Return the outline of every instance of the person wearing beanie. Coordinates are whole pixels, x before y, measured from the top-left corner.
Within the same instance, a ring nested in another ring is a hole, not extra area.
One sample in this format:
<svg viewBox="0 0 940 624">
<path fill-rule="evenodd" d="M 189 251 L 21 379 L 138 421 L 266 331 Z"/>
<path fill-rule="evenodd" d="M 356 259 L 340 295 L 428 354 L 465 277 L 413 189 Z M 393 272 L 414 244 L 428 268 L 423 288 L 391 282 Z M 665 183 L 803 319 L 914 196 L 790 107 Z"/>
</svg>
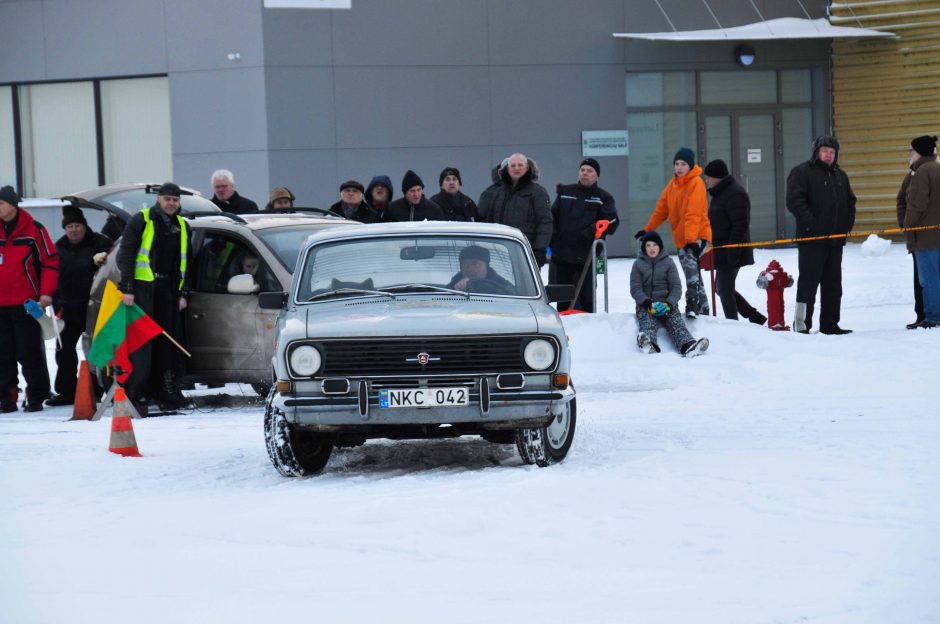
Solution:
<svg viewBox="0 0 940 624">
<path fill-rule="evenodd" d="M 519 229 L 527 237 L 539 266 L 544 265 L 547 259 L 546 250 L 551 241 L 553 224 L 549 194 L 537 181 L 539 177 L 539 170 L 535 161 L 520 153 L 516 153 L 502 161 L 497 172 L 499 183 L 487 189 L 481 194 L 478 204 L 479 221 L 507 225 Z"/>
<path fill-rule="evenodd" d="M 670 224 L 679 262 L 686 279 L 686 315 L 693 319 L 699 315 L 708 315 L 710 311 L 708 299 L 701 277 L 699 259 L 705 245 L 712 241 L 712 233 L 709 221 L 706 188 L 701 176 L 703 172 L 701 167 L 696 164 L 693 150 L 682 146 L 675 154 L 673 162 L 673 175 L 661 194 L 654 210 L 643 229 L 634 234 L 640 240 L 646 232 L 654 230 L 668 220 Z"/>
<path fill-rule="evenodd" d="M 936 153 L 937 137 L 925 135 L 912 140 L 908 155 L 911 170 L 902 185 L 903 201 L 904 205 L 902 210 L 900 192 L 898 198 L 898 218 L 904 228 L 933 227 L 925 230 L 905 232 L 907 247 L 914 256 L 916 277 L 922 290 L 923 310 L 923 320 L 913 323 L 913 328 L 936 328 L 940 323 L 940 228 L 940 174 L 940 165 Z"/>
<path fill-rule="evenodd" d="M 711 197 L 708 213 L 715 248 L 711 251 L 713 264 L 716 274 L 716 288 L 726 318 L 736 320 L 739 314 L 756 324 L 763 324 L 768 319 L 753 307 L 736 289 L 736 278 L 741 267 L 754 264 L 753 251 L 750 247 L 727 249 L 718 249 L 722 245 L 750 243 L 749 227 L 751 207 L 748 193 L 730 173 L 725 162 L 719 159 L 709 162 L 704 169 L 706 186 Z"/>
<path fill-rule="evenodd" d="M 166 183 L 159 189 L 155 205 L 132 216 L 125 227 L 116 258 L 121 277 L 120 288 L 125 306 L 137 305 L 171 336 L 184 347 L 182 311 L 187 307 L 191 261 L 187 262 L 190 246 L 190 231 L 185 219 L 180 214 L 180 200 L 176 184 Z M 184 355 L 168 339 L 150 341 L 130 354 L 132 370 L 125 383 L 128 398 L 142 415 L 146 415 L 150 402 L 158 402 L 162 409 L 177 409 L 188 404 L 180 389 L 180 379 L 185 369 Z"/>
<path fill-rule="evenodd" d="M 468 292 L 499 295 L 515 295 L 516 291 L 513 285 L 489 266 L 490 260 L 490 253 L 488 249 L 479 245 L 468 245 L 459 252 L 460 271 L 454 275 L 448 284 L 448 288 Z"/>
<path fill-rule="evenodd" d="M 788 175 L 786 186 L 786 207 L 795 217 L 798 248 L 798 275 L 793 330 L 808 334 L 813 325 L 813 316 L 817 289 L 820 293 L 819 331 L 825 334 L 836 335 L 849 334 L 851 330 L 840 328 L 842 288 L 842 256 L 847 234 L 854 226 L 856 211 L 856 197 L 852 191 L 848 176 L 838 165 L 839 141 L 833 136 L 820 136 L 814 140 L 810 159 L 795 166 Z"/>
<path fill-rule="evenodd" d="M 45 402 L 49 407 L 73 404 L 77 384 L 78 362 L 76 346 L 85 328 L 87 311 L 93 279 L 98 267 L 104 263 L 113 243 L 110 238 L 94 231 L 90 228 L 84 215 L 78 207 L 64 206 L 62 224 L 65 234 L 54 243 L 60 260 L 58 288 L 53 298 L 54 310 L 65 323 L 60 335 L 61 344 L 57 343 L 55 356 L 57 367 L 54 383 L 55 394 Z"/>
<path fill-rule="evenodd" d="M 461 191 L 462 183 L 460 172 L 456 167 L 444 167 L 439 176 L 440 192 L 431 197 L 431 201 L 438 205 L 443 211 L 445 220 L 454 221 L 472 222 L 477 220 L 477 207 L 473 200 Z"/>
<path fill-rule="evenodd" d="M 597 185 L 601 165 L 592 158 L 586 158 L 579 164 L 578 183 L 559 186 L 551 209 L 553 224 L 550 246 L 552 250 L 551 267 L 554 272 L 553 283 L 570 284 L 577 287 L 584 264 L 591 256 L 597 221 L 608 220 L 610 224 L 603 237 L 613 234 L 619 224 L 615 200 L 611 194 Z M 558 302 L 558 310 L 563 311 L 571 307 L 584 312 L 595 312 L 593 277 L 593 273 L 590 281 L 584 280 L 575 302 Z"/>
<path fill-rule="evenodd" d="M 363 195 L 364 188 L 361 183 L 355 180 L 349 180 L 340 185 L 340 200 L 330 207 L 330 211 L 344 218 L 359 221 L 365 223 L 369 223 L 373 222 L 372 211 L 364 200 Z"/>
<path fill-rule="evenodd" d="M 650 354 L 661 352 L 657 336 L 659 328 L 664 328 L 679 353 L 687 358 L 703 354 L 710 344 L 707 338 L 695 339 L 688 330 L 682 316 L 678 310 L 678 302 L 682 292 L 682 287 L 677 268 L 669 258 L 659 234 L 655 231 L 648 231 L 640 238 L 638 256 L 632 267 L 630 277 L 630 293 L 636 303 L 637 345 L 643 351 Z"/>
<path fill-rule="evenodd" d="M 294 194 L 286 187 L 277 187 L 272 192 L 270 196 L 269 201 L 265 207 L 264 211 L 269 212 L 288 211 L 293 210 L 295 198 Z"/>
<path fill-rule="evenodd" d="M 394 193 L 391 179 L 385 175 L 378 175 L 373 177 L 365 191 L 364 201 L 366 202 L 371 210 L 369 223 L 382 221 L 389 204 L 392 200 Z"/>
<path fill-rule="evenodd" d="M 915 321 L 906 325 L 906 329 L 915 329 L 921 326 L 925 318 L 923 291 L 920 281 L 916 258 L 913 251 L 908 250 L 913 262 L 913 280 Z M 908 159 L 911 166 L 922 156 L 935 154 L 937 137 L 924 135 L 912 140 L 908 153 Z M 898 226 L 903 228 L 906 215 L 907 193 L 912 176 L 912 170 L 905 175 L 896 198 L 897 220 Z"/>
<path fill-rule="evenodd" d="M 424 197 L 424 185 L 420 177 L 413 170 L 408 170 L 405 174 L 402 181 L 402 190 L 405 196 L 390 203 L 383 217 L 384 221 L 389 222 L 414 221 L 445 221 L 444 213 L 438 205 Z"/>
<path fill-rule="evenodd" d="M 11 186 L 2 186 L 0 190 L 0 282 L 0 398 L 0 413 L 16 412 L 19 393 L 18 380 L 18 364 L 27 383 L 24 411 L 31 412 L 43 410 L 43 402 L 50 396 L 50 383 L 40 325 L 30 316 L 24 313 L 24 303 L 28 300 L 36 300 L 43 309 L 51 305 L 58 285 L 59 258 L 46 228 L 19 206 L 19 196 Z"/>
</svg>

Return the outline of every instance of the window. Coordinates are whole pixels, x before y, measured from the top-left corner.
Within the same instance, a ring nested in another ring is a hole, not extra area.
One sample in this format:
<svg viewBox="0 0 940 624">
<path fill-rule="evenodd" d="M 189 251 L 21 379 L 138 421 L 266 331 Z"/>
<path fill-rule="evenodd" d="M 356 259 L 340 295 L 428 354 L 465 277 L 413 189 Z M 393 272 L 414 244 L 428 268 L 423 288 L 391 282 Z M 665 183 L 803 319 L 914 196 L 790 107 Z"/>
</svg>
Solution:
<svg viewBox="0 0 940 624">
<path fill-rule="evenodd" d="M 777 90 L 776 71 L 772 70 L 760 71 L 738 71 L 723 71 L 701 72 L 700 76 L 701 84 L 701 104 L 744 104 L 777 103 Z"/>
<path fill-rule="evenodd" d="M 255 283 L 259 285 L 262 291 L 274 291 L 280 289 L 257 252 L 243 242 L 232 237 L 209 231 L 197 256 L 195 278 L 193 282 L 193 289 L 200 292 L 219 293 L 226 293 L 229 280 L 236 275 L 249 274 L 253 276 Z"/>
<path fill-rule="evenodd" d="M 5 185 L 17 186 L 17 179 L 15 142 L 12 95 L 14 89 L 8 87 L 0 87 L 0 186 Z"/>
<path fill-rule="evenodd" d="M 626 103 L 628 107 L 664 106 L 669 105 L 695 105 L 695 74 L 691 72 L 646 72 L 644 73 L 627 73 L 626 78 Z"/>
<path fill-rule="evenodd" d="M 113 80 L 102 81 L 100 87 L 103 144 L 104 150 L 104 176 L 106 184 L 141 182 L 158 182 L 172 179 L 172 154 L 170 136 L 170 117 L 167 79 L 163 77 L 152 78 Z"/>
<path fill-rule="evenodd" d="M 631 211 L 637 207 L 636 215 L 651 213 L 666 183 L 673 174 L 673 163 L 672 158 L 680 146 L 687 146 L 697 152 L 696 131 L 696 119 L 694 111 L 684 112 L 645 112 L 628 114 L 627 121 L 631 151 L 629 171 L 629 195 Z"/>
</svg>

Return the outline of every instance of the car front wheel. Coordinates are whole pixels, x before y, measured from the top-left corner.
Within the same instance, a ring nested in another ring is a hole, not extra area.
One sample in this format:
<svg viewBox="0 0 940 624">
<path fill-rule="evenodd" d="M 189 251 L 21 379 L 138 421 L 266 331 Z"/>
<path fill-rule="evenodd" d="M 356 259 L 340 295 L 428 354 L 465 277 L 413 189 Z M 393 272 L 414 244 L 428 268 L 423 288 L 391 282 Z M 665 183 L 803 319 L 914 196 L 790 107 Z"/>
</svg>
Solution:
<svg viewBox="0 0 940 624">
<path fill-rule="evenodd" d="M 267 451 L 273 465 L 281 475 L 288 477 L 310 476 L 319 473 L 326 465 L 332 452 L 333 442 L 329 436 L 297 429 L 288 423 L 283 412 L 272 406 L 269 398 L 265 413 L 264 429 Z"/>
<path fill-rule="evenodd" d="M 549 424 L 540 428 L 521 429 L 516 431 L 516 445 L 522 459 L 526 464 L 536 464 L 542 468 L 564 460 L 572 444 L 576 425 L 576 397 L 565 404 L 561 413 L 555 416 Z"/>
</svg>

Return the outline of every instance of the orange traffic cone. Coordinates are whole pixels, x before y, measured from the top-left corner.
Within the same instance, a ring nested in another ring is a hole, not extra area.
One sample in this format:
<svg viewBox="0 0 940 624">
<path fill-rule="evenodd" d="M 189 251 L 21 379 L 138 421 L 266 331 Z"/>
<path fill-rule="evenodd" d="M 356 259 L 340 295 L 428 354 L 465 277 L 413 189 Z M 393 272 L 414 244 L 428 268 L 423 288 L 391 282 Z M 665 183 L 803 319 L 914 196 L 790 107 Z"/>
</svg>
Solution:
<svg viewBox="0 0 940 624">
<path fill-rule="evenodd" d="M 115 391 L 112 412 L 112 424 L 109 451 L 127 457 L 141 457 L 137 445 L 133 429 L 132 420 L 125 393 L 123 387 L 118 387 Z"/>
<path fill-rule="evenodd" d="M 96 407 L 92 382 L 87 360 L 82 360 L 80 364 L 73 407 L 73 414 L 70 420 L 91 420 L 95 413 Z"/>
</svg>

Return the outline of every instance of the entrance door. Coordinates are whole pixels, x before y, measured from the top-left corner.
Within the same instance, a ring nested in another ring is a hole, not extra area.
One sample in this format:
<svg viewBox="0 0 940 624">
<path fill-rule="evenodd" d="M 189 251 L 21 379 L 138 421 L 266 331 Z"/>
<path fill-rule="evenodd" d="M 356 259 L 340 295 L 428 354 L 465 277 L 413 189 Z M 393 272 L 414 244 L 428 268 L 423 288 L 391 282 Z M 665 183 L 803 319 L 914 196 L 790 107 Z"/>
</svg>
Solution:
<svg viewBox="0 0 940 624">
<path fill-rule="evenodd" d="M 775 137 L 776 122 L 774 113 L 751 113 L 729 112 L 725 113 L 706 113 L 700 127 L 705 154 L 702 165 L 719 158 L 727 163 L 732 173 L 749 194 L 751 205 L 750 233 L 752 241 L 771 240 L 784 236 L 785 208 L 777 185 L 777 147 Z"/>
</svg>

